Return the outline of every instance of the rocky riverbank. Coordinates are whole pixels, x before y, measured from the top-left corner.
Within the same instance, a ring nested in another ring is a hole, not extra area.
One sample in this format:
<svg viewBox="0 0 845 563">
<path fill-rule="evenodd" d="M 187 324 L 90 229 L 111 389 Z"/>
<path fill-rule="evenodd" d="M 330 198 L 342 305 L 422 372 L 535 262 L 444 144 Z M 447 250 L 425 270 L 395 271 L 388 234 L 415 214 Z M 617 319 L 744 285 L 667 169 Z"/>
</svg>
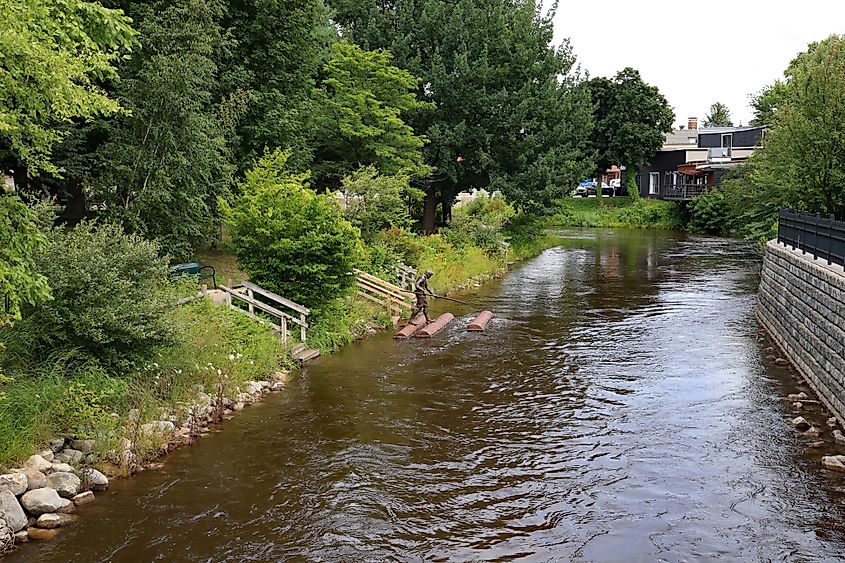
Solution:
<svg viewBox="0 0 845 563">
<path fill-rule="evenodd" d="M 159 409 L 160 420 L 141 423 L 141 413 L 133 408 L 117 427 L 101 434 L 99 439 L 80 439 L 61 437 L 49 441 L 47 448 L 31 456 L 19 467 L 6 469 L 0 475 L 0 554 L 6 553 L 18 544 L 33 540 L 47 540 L 55 538 L 64 527 L 74 524 L 80 516 L 76 510 L 95 501 L 95 493 L 107 490 L 110 478 L 132 475 L 137 472 L 162 467 L 156 460 L 173 449 L 191 444 L 197 439 L 210 433 L 213 427 L 246 407 L 260 400 L 265 394 L 283 389 L 290 373 L 279 370 L 269 380 L 248 382 L 227 395 L 222 394 L 222 384 L 216 392 L 209 392 L 201 385 L 195 385 L 194 401 L 166 409 Z"/>
</svg>

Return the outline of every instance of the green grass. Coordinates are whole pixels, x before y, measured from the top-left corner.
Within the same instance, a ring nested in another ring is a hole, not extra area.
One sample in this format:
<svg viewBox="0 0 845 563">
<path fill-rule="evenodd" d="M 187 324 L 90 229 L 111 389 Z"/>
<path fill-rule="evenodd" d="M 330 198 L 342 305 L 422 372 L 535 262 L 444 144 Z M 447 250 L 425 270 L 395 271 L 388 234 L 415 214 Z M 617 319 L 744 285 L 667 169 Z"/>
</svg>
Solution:
<svg viewBox="0 0 845 563">
<path fill-rule="evenodd" d="M 200 301 L 175 309 L 170 313 L 179 328 L 180 340 L 171 346 L 159 348 L 145 361 L 137 363 L 128 372 L 111 373 L 95 361 L 73 350 L 58 352 L 54 356 L 30 365 L 20 360 L 6 366 L 5 373 L 14 379 L 0 388 L 0 466 L 10 466 L 42 448 L 50 438 L 66 435 L 96 437 L 103 448 L 119 439 L 126 431 L 125 418 L 130 408 L 137 408 L 142 414 L 142 422 L 160 418 L 160 409 L 184 415 L 198 383 L 211 393 L 220 385 L 225 393 L 231 393 L 245 381 L 265 378 L 279 369 L 293 366 L 277 336 L 264 327 L 231 310 L 215 306 L 208 301 Z"/>
<path fill-rule="evenodd" d="M 563 227 L 639 228 L 648 228 L 674 230 L 680 230 L 685 226 L 680 206 L 672 202 L 643 198 L 633 200 L 629 197 L 614 197 L 612 198 L 566 198 L 560 202 L 560 208 L 548 221 L 548 226 Z"/>
<path fill-rule="evenodd" d="M 227 285 L 230 279 L 234 285 L 241 281 L 249 279 L 246 273 L 241 270 L 237 262 L 235 255 L 224 249 L 207 249 L 198 252 L 198 260 L 202 266 L 210 265 L 215 268 L 216 279 L 218 284 Z"/>
</svg>

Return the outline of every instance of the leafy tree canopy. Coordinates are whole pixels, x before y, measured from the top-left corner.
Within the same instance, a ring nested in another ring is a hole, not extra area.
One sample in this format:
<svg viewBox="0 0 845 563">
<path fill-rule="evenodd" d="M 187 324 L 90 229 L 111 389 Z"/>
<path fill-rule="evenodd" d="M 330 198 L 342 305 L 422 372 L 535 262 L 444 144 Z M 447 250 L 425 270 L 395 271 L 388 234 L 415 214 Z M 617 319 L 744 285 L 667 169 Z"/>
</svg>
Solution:
<svg viewBox="0 0 845 563">
<path fill-rule="evenodd" d="M 724 104 L 717 101 L 711 105 L 709 112 L 707 113 L 703 122 L 704 127 L 733 127 L 733 123 L 730 114 L 729 108 Z"/>
<path fill-rule="evenodd" d="M 366 239 L 371 240 L 380 231 L 391 228 L 408 228 L 413 224 L 407 208 L 409 201 L 419 196 L 418 191 L 410 187 L 408 176 L 389 176 L 379 175 L 375 167 L 370 166 L 360 169 L 342 179 L 342 190 L 346 199 L 345 217 L 355 226 L 360 229 Z"/>
<path fill-rule="evenodd" d="M 56 167 L 50 162 L 51 149 L 63 135 L 56 125 L 76 119 L 89 119 L 94 116 L 114 114 L 120 109 L 118 102 L 106 95 L 99 83 L 115 76 L 115 64 L 123 51 L 131 45 L 134 33 L 129 20 L 121 11 L 106 9 L 98 3 L 79 0 L 4 0 L 0 5 L 0 127 L 0 136 L 15 155 L 28 164 L 31 174 L 42 170 L 55 171 Z"/>
<path fill-rule="evenodd" d="M 613 165 L 622 165 L 630 168 L 644 165 L 662 147 L 666 133 L 672 130 L 674 114 L 666 99 L 657 88 L 644 82 L 637 70 L 629 67 L 619 72 L 611 79 L 599 77 L 588 82 L 595 109 L 595 127 L 592 139 L 592 145 L 596 155 L 596 173 L 602 173 Z"/>
<path fill-rule="evenodd" d="M 382 173 L 388 175 L 402 174 L 417 177 L 425 177 L 430 169 L 423 161 L 422 149 L 426 141 L 425 136 L 415 135 L 412 128 L 403 121 L 403 116 L 428 109 L 434 105 L 420 102 L 415 98 L 419 80 L 408 72 L 391 65 L 391 53 L 366 51 L 345 40 L 332 45 L 330 58 L 323 69 L 324 79 L 317 97 L 320 113 L 319 146 L 314 170 L 321 183 L 337 184 L 340 178 L 361 166 L 373 165 Z"/>
</svg>

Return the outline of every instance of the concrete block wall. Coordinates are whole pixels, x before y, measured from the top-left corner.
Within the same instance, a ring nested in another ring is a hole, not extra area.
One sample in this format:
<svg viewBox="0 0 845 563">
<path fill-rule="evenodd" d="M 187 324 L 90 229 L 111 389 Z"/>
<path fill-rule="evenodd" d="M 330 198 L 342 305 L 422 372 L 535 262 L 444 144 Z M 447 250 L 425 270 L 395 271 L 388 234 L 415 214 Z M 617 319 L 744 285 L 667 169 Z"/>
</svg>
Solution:
<svg viewBox="0 0 845 563">
<path fill-rule="evenodd" d="M 814 389 L 830 411 L 845 425 L 845 271 L 837 265 L 830 266 L 824 261 L 814 260 L 812 256 L 770 240 L 766 247 L 757 307 L 757 318 L 794 367 Z"/>
</svg>

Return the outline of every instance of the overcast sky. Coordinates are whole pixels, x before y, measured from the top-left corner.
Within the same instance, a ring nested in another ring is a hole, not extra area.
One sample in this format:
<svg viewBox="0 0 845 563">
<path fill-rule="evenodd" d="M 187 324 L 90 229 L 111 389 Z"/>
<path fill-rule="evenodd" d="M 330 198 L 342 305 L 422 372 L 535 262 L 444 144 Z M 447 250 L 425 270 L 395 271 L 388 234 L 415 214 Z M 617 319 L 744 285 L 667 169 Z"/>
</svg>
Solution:
<svg viewBox="0 0 845 563">
<path fill-rule="evenodd" d="M 748 123 L 752 116 L 748 96 L 780 77 L 790 61 L 811 42 L 820 40 L 834 33 L 845 34 L 845 0 L 560 0 L 555 20 L 556 44 L 568 36 L 581 66 L 593 76 L 611 76 L 626 66 L 638 69 L 646 82 L 658 87 L 675 111 L 676 123 L 685 124 L 688 116 L 703 118 L 712 103 L 717 100 L 729 105 L 735 125 Z"/>
</svg>

